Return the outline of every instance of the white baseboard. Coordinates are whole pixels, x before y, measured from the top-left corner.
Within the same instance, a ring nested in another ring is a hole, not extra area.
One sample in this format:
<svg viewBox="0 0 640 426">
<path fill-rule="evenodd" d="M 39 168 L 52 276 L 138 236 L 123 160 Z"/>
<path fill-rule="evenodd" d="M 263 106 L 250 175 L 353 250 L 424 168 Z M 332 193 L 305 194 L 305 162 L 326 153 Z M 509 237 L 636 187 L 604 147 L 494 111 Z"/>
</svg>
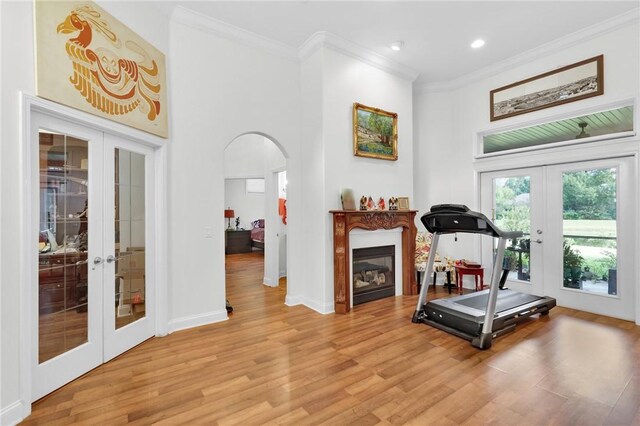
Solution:
<svg viewBox="0 0 640 426">
<path fill-rule="evenodd" d="M 26 418 L 31 413 L 31 409 L 30 404 L 27 404 L 20 400 L 0 409 L 0 425 L 5 426 L 12 426 L 17 424 Z"/>
<path fill-rule="evenodd" d="M 303 298 L 300 296 L 294 296 L 286 295 L 285 300 L 285 305 L 290 306 L 295 306 L 303 304 Z"/>
<path fill-rule="evenodd" d="M 276 281 L 275 285 L 271 279 L 267 277 L 263 277 L 263 284 L 270 287 L 277 287 L 279 283 L 277 282 Z"/>
<path fill-rule="evenodd" d="M 281 270 L 279 273 L 279 278 L 282 278 L 287 276 L 287 271 L 285 270 Z"/>
<path fill-rule="evenodd" d="M 333 302 L 329 303 L 324 303 L 317 301 L 313 299 L 306 298 L 303 296 L 293 296 L 287 295 L 285 298 L 285 304 L 288 306 L 292 306 L 303 305 L 321 314 L 329 314 L 334 312 L 334 306 Z"/>
<path fill-rule="evenodd" d="M 170 320 L 168 326 L 168 334 L 172 333 L 176 331 L 182 330 L 224 321 L 228 319 L 226 308 L 225 310 L 209 312 L 207 313 L 194 315 Z"/>
</svg>

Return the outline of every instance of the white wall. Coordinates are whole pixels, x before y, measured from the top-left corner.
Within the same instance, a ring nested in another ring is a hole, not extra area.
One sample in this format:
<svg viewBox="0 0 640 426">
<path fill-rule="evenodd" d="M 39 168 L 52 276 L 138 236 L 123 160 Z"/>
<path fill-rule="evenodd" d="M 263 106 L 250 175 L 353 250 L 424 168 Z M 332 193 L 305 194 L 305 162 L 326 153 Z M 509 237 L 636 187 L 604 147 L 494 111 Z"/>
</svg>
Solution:
<svg viewBox="0 0 640 426">
<path fill-rule="evenodd" d="M 21 386 L 19 370 L 20 360 L 20 323 L 20 287 L 27 284 L 22 277 L 20 255 L 24 242 L 21 237 L 21 226 L 22 217 L 20 192 L 21 188 L 16 182 L 21 169 L 20 144 L 21 133 L 20 124 L 20 92 L 35 96 L 33 2 L 0 2 L 0 39 L 1 89 L 0 100 L 2 104 L 1 115 L 0 140 L 2 144 L 2 155 L 0 163 L 2 204 L 0 229 L 2 262 L 0 297 L 1 301 L 0 312 L 1 319 L 0 342 L 0 401 L 1 423 L 8 423 L 24 414 L 23 410 L 31 401 L 20 401 Z M 131 28 L 160 50 L 166 54 L 169 46 L 168 18 L 147 2 L 100 2 L 100 6 Z M 14 200 L 10 204 L 4 200 Z"/>
<path fill-rule="evenodd" d="M 266 141 L 263 136 L 256 134 L 247 134 L 239 137 L 229 144 L 224 151 L 224 160 L 225 178 L 232 178 L 264 177 L 265 159 L 265 146 L 271 141 Z"/>
<path fill-rule="evenodd" d="M 246 179 L 239 179 L 225 179 L 225 206 L 234 209 L 235 217 L 240 219 L 240 227 L 246 229 L 251 229 L 251 222 L 257 219 L 264 219 L 265 215 L 265 193 L 246 193 Z M 235 219 L 231 219 L 231 227 L 235 230 Z M 227 219 L 225 219 L 225 230 L 227 226 Z"/>
<path fill-rule="evenodd" d="M 412 90 L 411 81 L 386 72 L 328 48 L 321 48 L 303 63 L 303 146 L 308 155 L 304 160 L 307 192 L 313 196 L 304 204 L 308 212 L 309 233 L 315 236 L 306 239 L 306 249 L 309 254 L 307 268 L 308 296 L 311 300 L 308 305 L 321 312 L 333 312 L 333 263 L 332 220 L 329 210 L 341 208 L 340 192 L 344 187 L 353 188 L 355 195 L 370 195 L 376 199 L 381 196 L 387 199 L 392 195 L 413 197 L 413 137 Z M 360 103 L 398 113 L 398 161 L 388 161 L 353 156 L 353 102 Z"/>
<path fill-rule="evenodd" d="M 474 209 L 480 208 L 477 201 L 478 189 L 475 179 L 475 170 L 483 161 L 474 161 L 473 155 L 476 132 L 515 123 L 522 123 L 624 98 L 638 97 L 640 88 L 640 61 L 639 57 L 640 29 L 636 19 L 635 24 L 619 28 L 537 57 L 525 63 L 505 69 L 504 64 L 495 64 L 496 71 L 488 77 L 448 90 L 436 90 L 416 93 L 414 101 L 417 135 L 416 144 L 419 164 L 416 176 L 416 196 L 422 209 L 437 203 L 454 203 L 465 204 Z M 600 54 L 604 54 L 605 95 L 600 96 L 502 120 L 493 123 L 489 121 L 489 93 L 492 89 Z M 452 238 L 442 238 L 439 253 L 457 258 L 479 258 L 477 239 L 481 237 L 460 234 L 456 244 Z M 500 168 L 514 167 L 513 163 L 504 161 Z M 418 225 L 419 232 L 424 230 L 423 225 Z"/>
<path fill-rule="evenodd" d="M 290 259 L 288 294 L 300 294 L 302 282 L 298 266 L 303 264 L 303 255 L 295 236 L 302 233 L 293 231 L 301 224 L 299 207 L 301 200 L 300 167 L 300 76 L 298 63 L 217 36 L 205 29 L 195 29 L 190 16 L 183 11 L 171 24 L 171 62 L 173 114 L 172 119 L 173 139 L 169 152 L 169 221 L 173 224 L 169 239 L 169 282 L 178 284 L 170 287 L 170 329 L 177 329 L 219 320 L 226 318 L 225 302 L 224 231 L 226 224 L 223 215 L 224 205 L 224 150 L 228 144 L 242 134 L 254 132 L 270 136 L 286 153 L 290 185 Z M 203 238 L 206 226 L 214 230 L 212 239 Z"/>
</svg>

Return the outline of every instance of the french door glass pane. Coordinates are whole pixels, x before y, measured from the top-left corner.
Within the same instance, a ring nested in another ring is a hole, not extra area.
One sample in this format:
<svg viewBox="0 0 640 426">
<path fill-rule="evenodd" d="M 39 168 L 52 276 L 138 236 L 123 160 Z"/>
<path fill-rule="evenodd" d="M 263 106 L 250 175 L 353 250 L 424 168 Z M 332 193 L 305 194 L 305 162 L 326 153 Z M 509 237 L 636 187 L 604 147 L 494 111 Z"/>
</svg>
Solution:
<svg viewBox="0 0 640 426">
<path fill-rule="evenodd" d="M 117 329 L 145 317 L 145 196 L 145 159 L 143 155 L 120 149 L 115 149 L 115 249 L 116 257 L 115 298 L 116 302 L 115 325 Z"/>
<path fill-rule="evenodd" d="M 521 238 L 508 241 L 504 257 L 503 267 L 510 270 L 508 278 L 513 280 L 530 281 L 530 240 L 531 218 L 530 193 L 530 176 L 516 176 L 518 177 L 499 178 L 493 179 L 494 195 L 494 221 L 500 229 L 511 231 L 522 231 L 525 235 Z"/>
<path fill-rule="evenodd" d="M 605 168 L 567 172 L 563 172 L 563 286 L 590 292 L 613 295 L 617 294 L 617 173 L 616 168 Z"/>
<path fill-rule="evenodd" d="M 39 357 L 39 363 L 45 362 L 88 341 L 87 314 L 88 298 L 87 294 L 88 210 L 88 142 L 65 135 L 52 133 L 40 130 L 39 135 L 39 174 L 40 178 L 38 254 Z"/>
</svg>

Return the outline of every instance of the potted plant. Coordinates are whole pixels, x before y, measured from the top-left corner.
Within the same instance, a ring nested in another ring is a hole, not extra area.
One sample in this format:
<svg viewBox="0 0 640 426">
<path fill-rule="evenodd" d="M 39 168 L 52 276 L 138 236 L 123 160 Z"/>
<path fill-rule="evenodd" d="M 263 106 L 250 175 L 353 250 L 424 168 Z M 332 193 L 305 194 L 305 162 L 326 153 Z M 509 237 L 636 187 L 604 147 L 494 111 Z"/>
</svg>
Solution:
<svg viewBox="0 0 640 426">
<path fill-rule="evenodd" d="M 563 246 L 564 272 L 565 287 L 580 288 L 580 281 L 582 266 L 584 259 L 577 251 L 572 249 L 570 244 L 564 241 Z"/>
</svg>

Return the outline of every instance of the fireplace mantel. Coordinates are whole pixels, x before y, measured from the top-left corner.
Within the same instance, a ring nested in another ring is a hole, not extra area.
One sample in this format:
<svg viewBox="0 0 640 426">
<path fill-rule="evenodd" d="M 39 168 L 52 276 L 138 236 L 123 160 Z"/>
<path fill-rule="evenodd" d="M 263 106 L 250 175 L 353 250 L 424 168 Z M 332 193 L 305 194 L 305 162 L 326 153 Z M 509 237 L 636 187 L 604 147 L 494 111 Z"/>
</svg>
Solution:
<svg viewBox="0 0 640 426">
<path fill-rule="evenodd" d="M 351 273 L 349 245 L 349 234 L 352 229 L 357 228 L 368 230 L 391 229 L 402 227 L 402 287 L 404 295 L 410 295 L 417 294 L 417 285 L 415 271 L 415 239 L 417 230 L 414 223 L 416 210 L 353 211 L 337 210 L 332 210 L 333 220 L 334 268 L 334 309 L 336 313 L 344 314 L 350 311 L 351 297 L 349 285 Z"/>
</svg>

